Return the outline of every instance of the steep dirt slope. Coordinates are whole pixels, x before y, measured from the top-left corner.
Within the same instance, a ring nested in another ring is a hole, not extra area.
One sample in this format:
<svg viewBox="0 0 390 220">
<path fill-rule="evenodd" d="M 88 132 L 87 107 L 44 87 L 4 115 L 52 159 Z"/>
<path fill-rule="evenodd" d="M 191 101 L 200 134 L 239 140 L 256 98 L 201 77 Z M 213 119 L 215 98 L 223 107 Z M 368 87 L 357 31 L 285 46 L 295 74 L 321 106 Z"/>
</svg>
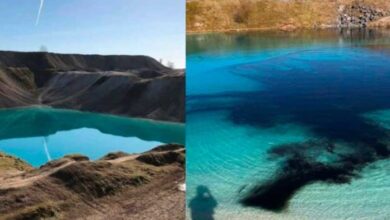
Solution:
<svg viewBox="0 0 390 220">
<path fill-rule="evenodd" d="M 109 56 L 42 53 L 34 52 L 30 53 L 14 52 L 0 52 L 0 108 L 21 107 L 35 105 L 44 105 L 54 107 L 138 117 L 172 121 L 184 121 L 184 71 L 167 68 L 152 58 L 144 56 Z"/>
</svg>

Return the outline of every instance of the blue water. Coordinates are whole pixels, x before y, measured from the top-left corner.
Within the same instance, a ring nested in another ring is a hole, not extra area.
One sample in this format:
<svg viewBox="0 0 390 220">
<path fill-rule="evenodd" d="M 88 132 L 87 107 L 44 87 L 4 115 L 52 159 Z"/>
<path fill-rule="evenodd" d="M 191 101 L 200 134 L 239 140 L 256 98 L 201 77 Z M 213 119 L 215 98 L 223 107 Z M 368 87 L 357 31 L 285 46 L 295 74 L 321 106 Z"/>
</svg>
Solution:
<svg viewBox="0 0 390 220">
<path fill-rule="evenodd" d="M 367 32 L 309 31 L 300 33 L 269 32 L 230 34 L 189 35 L 187 45 L 187 125 L 186 129 L 187 161 L 187 201 L 189 205 L 187 217 L 194 220 L 211 217 L 215 219 L 390 219 L 390 163 L 389 159 L 390 99 L 390 32 Z M 258 188 L 257 194 L 253 193 Z"/>
<path fill-rule="evenodd" d="M 2 124 L 0 131 L 0 151 L 13 155 L 22 159 L 36 167 L 44 164 L 51 160 L 60 158 L 69 154 L 83 154 L 94 160 L 98 159 L 111 152 L 123 151 L 129 153 L 138 153 L 146 151 L 164 143 L 184 143 L 184 127 L 182 124 L 162 122 L 140 119 L 134 119 L 101 114 L 97 114 L 66 110 L 46 108 L 26 108 L 24 109 L 12 109 L 0 111 L 0 120 Z"/>
</svg>

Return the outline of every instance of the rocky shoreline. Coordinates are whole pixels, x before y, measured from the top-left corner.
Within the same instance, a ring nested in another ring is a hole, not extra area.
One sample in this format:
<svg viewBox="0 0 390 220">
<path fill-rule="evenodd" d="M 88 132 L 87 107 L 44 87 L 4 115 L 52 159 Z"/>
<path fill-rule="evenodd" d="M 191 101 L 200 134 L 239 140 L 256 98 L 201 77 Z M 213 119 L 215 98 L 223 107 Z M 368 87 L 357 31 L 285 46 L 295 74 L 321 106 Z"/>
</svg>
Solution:
<svg viewBox="0 0 390 220">
<path fill-rule="evenodd" d="M 185 205 L 185 195 L 181 186 L 184 182 L 185 151 L 183 145 L 167 144 L 141 154 L 111 153 L 96 161 L 90 161 L 87 157 L 80 155 L 70 155 L 58 160 L 50 162 L 36 169 L 16 158 L 0 153 L 0 205 L 1 220 L 20 219 L 139 219 L 152 219 L 158 216 L 160 220 L 169 219 L 184 219 Z"/>
<path fill-rule="evenodd" d="M 352 28 L 362 28 L 371 27 L 386 28 L 390 27 L 387 21 L 385 26 L 382 22 L 378 23 L 378 21 L 390 16 L 390 2 L 365 0 L 349 0 L 327 1 L 297 1 L 293 0 L 279 1 L 246 0 L 221 2 L 216 0 L 192 0 L 187 2 L 187 33 L 192 34 L 218 32 L 236 32 L 276 30 L 281 31 L 292 31 L 306 29 Z"/>
<path fill-rule="evenodd" d="M 339 20 L 338 27 L 361 27 L 359 28 L 367 27 L 370 23 L 378 20 L 386 16 L 390 16 L 390 13 L 385 11 L 386 10 L 378 9 L 369 5 L 366 5 L 359 2 L 355 3 L 350 5 L 340 5 L 339 8 Z"/>
</svg>

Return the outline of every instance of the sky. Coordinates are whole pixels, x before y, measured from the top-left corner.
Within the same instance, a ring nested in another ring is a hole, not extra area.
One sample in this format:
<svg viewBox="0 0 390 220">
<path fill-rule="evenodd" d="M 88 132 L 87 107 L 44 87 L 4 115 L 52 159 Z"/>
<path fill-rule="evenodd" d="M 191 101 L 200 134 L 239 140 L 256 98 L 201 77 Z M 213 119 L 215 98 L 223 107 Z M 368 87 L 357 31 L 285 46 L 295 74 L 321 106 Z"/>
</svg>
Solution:
<svg viewBox="0 0 390 220">
<path fill-rule="evenodd" d="M 41 0 L 0 0 L 0 50 L 25 51 L 39 51 L 42 46 L 46 47 L 49 52 L 66 53 L 97 54 L 146 55 L 150 56 L 158 60 L 162 59 L 164 65 L 169 61 L 174 63 L 176 68 L 185 68 L 185 0 L 45 0 L 38 26 L 36 22 Z"/>
</svg>

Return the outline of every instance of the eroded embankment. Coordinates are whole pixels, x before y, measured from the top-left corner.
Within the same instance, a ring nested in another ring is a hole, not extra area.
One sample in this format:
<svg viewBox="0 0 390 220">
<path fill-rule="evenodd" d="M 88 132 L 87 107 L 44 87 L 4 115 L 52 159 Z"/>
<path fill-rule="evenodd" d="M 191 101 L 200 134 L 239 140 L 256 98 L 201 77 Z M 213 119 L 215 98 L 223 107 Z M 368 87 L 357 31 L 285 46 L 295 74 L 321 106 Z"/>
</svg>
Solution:
<svg viewBox="0 0 390 220">
<path fill-rule="evenodd" d="M 157 216 L 161 219 L 183 219 L 185 207 L 185 194 L 179 189 L 179 185 L 184 183 L 184 169 L 185 151 L 182 145 L 165 145 L 145 153 L 137 155 L 131 155 L 124 153 L 111 153 L 96 161 L 89 161 L 87 157 L 80 155 L 71 155 L 49 163 L 37 169 L 33 169 L 22 161 L 8 156 L 0 156 L 0 165 L 7 161 L 8 166 L 0 166 L 0 219 L 130 219 L 153 219 Z"/>
<path fill-rule="evenodd" d="M 170 121 L 184 121 L 184 71 L 167 68 L 152 58 L 144 56 L 107 56 L 42 53 L 0 52 L 0 108 L 23 107 L 37 105 L 43 105 L 53 107 L 136 117 L 140 117 Z"/>
</svg>

